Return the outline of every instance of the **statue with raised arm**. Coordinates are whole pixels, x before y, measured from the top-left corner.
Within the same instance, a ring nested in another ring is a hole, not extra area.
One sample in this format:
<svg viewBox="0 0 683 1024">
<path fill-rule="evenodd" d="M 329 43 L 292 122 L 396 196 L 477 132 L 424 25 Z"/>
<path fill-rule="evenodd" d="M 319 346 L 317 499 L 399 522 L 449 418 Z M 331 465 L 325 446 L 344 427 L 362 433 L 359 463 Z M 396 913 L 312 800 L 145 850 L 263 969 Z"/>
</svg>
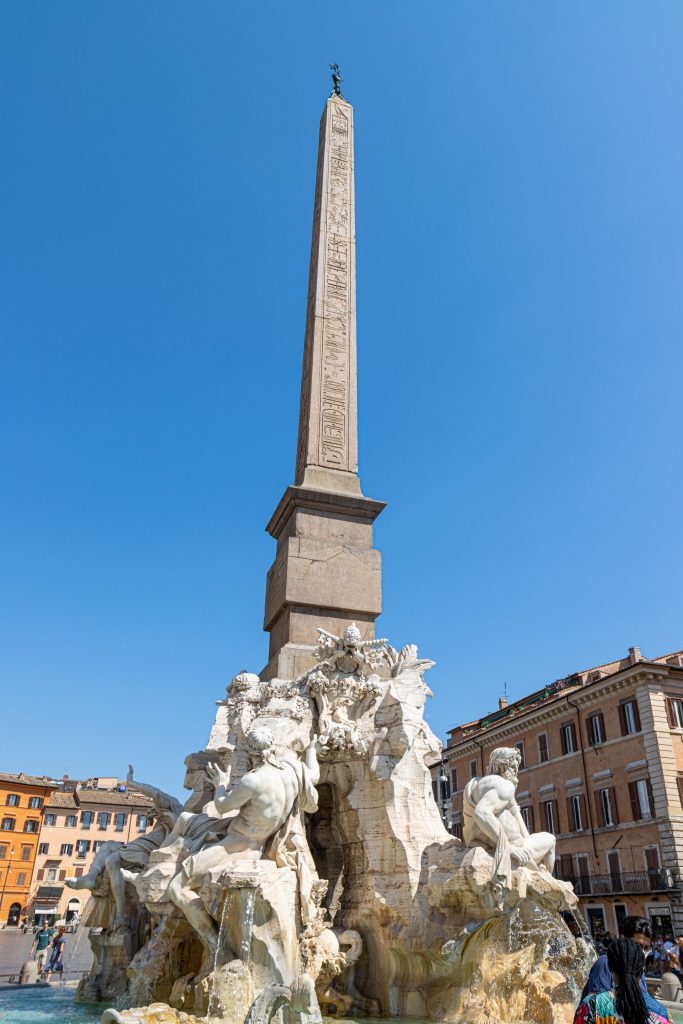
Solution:
<svg viewBox="0 0 683 1024">
<path fill-rule="evenodd" d="M 245 736 L 251 769 L 229 788 L 229 774 L 213 763 L 207 770 L 215 788 L 214 805 L 221 816 L 237 812 L 231 820 L 224 838 L 188 857 L 169 885 L 168 896 L 184 914 L 208 950 L 215 951 L 218 935 L 216 923 L 205 908 L 199 892 L 203 879 L 212 868 L 229 865 L 231 859 L 278 859 L 290 833 L 294 834 L 291 819 L 295 811 L 312 812 L 317 809 L 317 794 L 315 786 L 319 778 L 315 738 L 301 760 L 294 751 L 277 749 L 274 736 L 269 728 L 257 725 Z"/>
<path fill-rule="evenodd" d="M 548 832 L 529 833 L 516 800 L 516 793 L 521 755 L 517 748 L 495 748 L 490 756 L 487 775 L 472 779 L 466 785 L 463 796 L 463 839 L 468 846 L 481 846 L 493 855 L 492 884 L 499 899 L 511 886 L 512 871 L 519 866 L 531 867 L 535 871 L 542 870 L 551 872 L 554 866 L 556 837 Z"/>
<path fill-rule="evenodd" d="M 133 765 L 129 765 L 126 781 L 127 786 L 151 798 L 153 802 L 153 808 L 147 818 L 154 824 L 152 829 L 125 844 L 105 844 L 94 860 L 89 872 L 79 878 L 65 880 L 68 887 L 94 889 L 102 877 L 108 879 L 114 906 L 113 929 L 127 928 L 125 890 L 126 882 L 134 880 L 135 876 L 147 866 L 151 853 L 159 848 L 171 831 L 183 807 L 177 799 L 153 786 L 133 779 Z"/>
<path fill-rule="evenodd" d="M 342 79 L 338 63 L 335 63 L 328 66 L 332 72 L 333 88 L 333 94 L 342 97 L 341 86 Z"/>
</svg>

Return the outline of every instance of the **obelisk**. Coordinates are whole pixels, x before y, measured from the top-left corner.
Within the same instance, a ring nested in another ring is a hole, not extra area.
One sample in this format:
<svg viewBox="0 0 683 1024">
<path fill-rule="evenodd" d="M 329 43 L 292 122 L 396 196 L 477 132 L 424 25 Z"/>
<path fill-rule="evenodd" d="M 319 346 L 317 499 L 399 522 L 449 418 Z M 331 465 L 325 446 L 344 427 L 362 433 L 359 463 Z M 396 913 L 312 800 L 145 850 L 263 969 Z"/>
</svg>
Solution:
<svg viewBox="0 0 683 1024">
<path fill-rule="evenodd" d="M 374 637 L 374 623 L 381 610 L 381 554 L 373 548 L 373 522 L 385 504 L 362 496 L 358 472 L 353 109 L 340 94 L 338 68 L 333 76 L 336 89 L 328 99 L 321 118 L 305 330 L 295 484 L 287 488 L 266 529 L 277 540 L 277 553 L 267 578 L 264 629 L 270 633 L 269 662 L 261 677 L 292 678 L 311 665 L 317 625 L 339 636 L 354 621 L 365 639 Z"/>
</svg>

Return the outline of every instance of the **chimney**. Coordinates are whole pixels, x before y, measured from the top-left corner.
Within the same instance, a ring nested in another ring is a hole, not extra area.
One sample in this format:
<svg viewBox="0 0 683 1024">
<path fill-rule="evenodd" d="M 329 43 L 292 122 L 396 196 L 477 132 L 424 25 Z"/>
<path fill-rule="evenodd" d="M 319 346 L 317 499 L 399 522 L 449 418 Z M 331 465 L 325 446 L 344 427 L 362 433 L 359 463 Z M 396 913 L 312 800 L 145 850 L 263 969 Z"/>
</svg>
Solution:
<svg viewBox="0 0 683 1024">
<path fill-rule="evenodd" d="M 632 665 L 643 660 L 644 660 L 641 654 L 641 651 L 639 647 L 630 647 L 629 650 L 629 663 Z"/>
<path fill-rule="evenodd" d="M 506 696 L 501 696 L 498 702 L 498 707 L 500 711 L 508 707 L 508 701 Z"/>
</svg>

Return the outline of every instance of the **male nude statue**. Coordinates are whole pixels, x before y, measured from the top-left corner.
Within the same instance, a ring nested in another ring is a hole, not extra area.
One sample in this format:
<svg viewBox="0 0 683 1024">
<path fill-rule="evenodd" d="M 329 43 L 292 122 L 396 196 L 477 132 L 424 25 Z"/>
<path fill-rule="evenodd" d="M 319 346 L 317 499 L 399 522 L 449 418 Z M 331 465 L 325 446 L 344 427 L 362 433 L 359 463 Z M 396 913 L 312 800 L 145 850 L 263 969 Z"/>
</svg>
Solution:
<svg viewBox="0 0 683 1024">
<path fill-rule="evenodd" d="M 211 868 L 229 864 L 230 858 L 247 858 L 260 859 L 269 840 L 277 842 L 295 811 L 312 812 L 317 809 L 317 794 L 315 788 L 319 778 L 316 750 L 316 738 L 309 746 L 302 761 L 293 751 L 276 751 L 274 734 L 267 727 L 257 726 L 246 735 L 250 763 L 254 766 L 228 790 L 229 774 L 214 764 L 207 765 L 207 772 L 215 785 L 214 804 L 221 816 L 236 811 L 224 839 L 204 848 L 186 859 L 168 887 L 167 895 L 184 914 L 210 953 L 215 950 L 218 936 L 215 922 L 206 910 L 198 891 L 206 874 Z"/>
<path fill-rule="evenodd" d="M 554 866 L 556 838 L 547 832 L 529 834 L 515 797 L 518 781 L 518 773 L 521 757 L 519 749 L 502 747 L 493 750 L 489 760 L 488 775 L 470 780 L 465 787 L 463 803 L 463 839 L 468 846 L 482 846 L 494 855 L 494 884 L 509 888 L 512 865 L 552 871 Z"/>
<path fill-rule="evenodd" d="M 147 817 L 155 825 L 150 831 L 125 844 L 106 843 L 96 855 L 88 873 L 78 878 L 65 880 L 67 886 L 75 889 L 80 888 L 94 889 L 103 873 L 108 877 L 115 910 L 113 930 L 127 928 L 125 909 L 125 884 L 135 878 L 126 868 L 139 872 L 147 866 L 151 853 L 161 845 L 171 831 L 183 808 L 178 800 L 153 786 L 133 780 L 133 768 L 130 764 L 126 781 L 127 786 L 150 797 L 153 802 L 153 809 Z"/>
</svg>

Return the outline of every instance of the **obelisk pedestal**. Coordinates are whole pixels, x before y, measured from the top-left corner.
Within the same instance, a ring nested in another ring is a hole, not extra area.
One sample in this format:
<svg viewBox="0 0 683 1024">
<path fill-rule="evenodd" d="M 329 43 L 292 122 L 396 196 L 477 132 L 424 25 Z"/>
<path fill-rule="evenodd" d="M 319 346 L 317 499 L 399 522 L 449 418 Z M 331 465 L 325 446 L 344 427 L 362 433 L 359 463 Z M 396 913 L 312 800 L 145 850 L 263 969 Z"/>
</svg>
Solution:
<svg viewBox="0 0 683 1024">
<path fill-rule="evenodd" d="M 354 620 L 364 638 L 374 638 L 374 622 L 381 610 L 381 554 L 373 548 L 373 522 L 385 504 L 363 497 L 358 476 L 353 109 L 340 95 L 331 95 L 321 117 L 306 320 L 295 485 L 287 489 L 266 529 L 277 541 L 277 555 L 267 577 L 264 629 L 270 632 L 269 662 L 261 677 L 292 678 L 311 665 L 317 625 L 339 635 Z"/>
</svg>

